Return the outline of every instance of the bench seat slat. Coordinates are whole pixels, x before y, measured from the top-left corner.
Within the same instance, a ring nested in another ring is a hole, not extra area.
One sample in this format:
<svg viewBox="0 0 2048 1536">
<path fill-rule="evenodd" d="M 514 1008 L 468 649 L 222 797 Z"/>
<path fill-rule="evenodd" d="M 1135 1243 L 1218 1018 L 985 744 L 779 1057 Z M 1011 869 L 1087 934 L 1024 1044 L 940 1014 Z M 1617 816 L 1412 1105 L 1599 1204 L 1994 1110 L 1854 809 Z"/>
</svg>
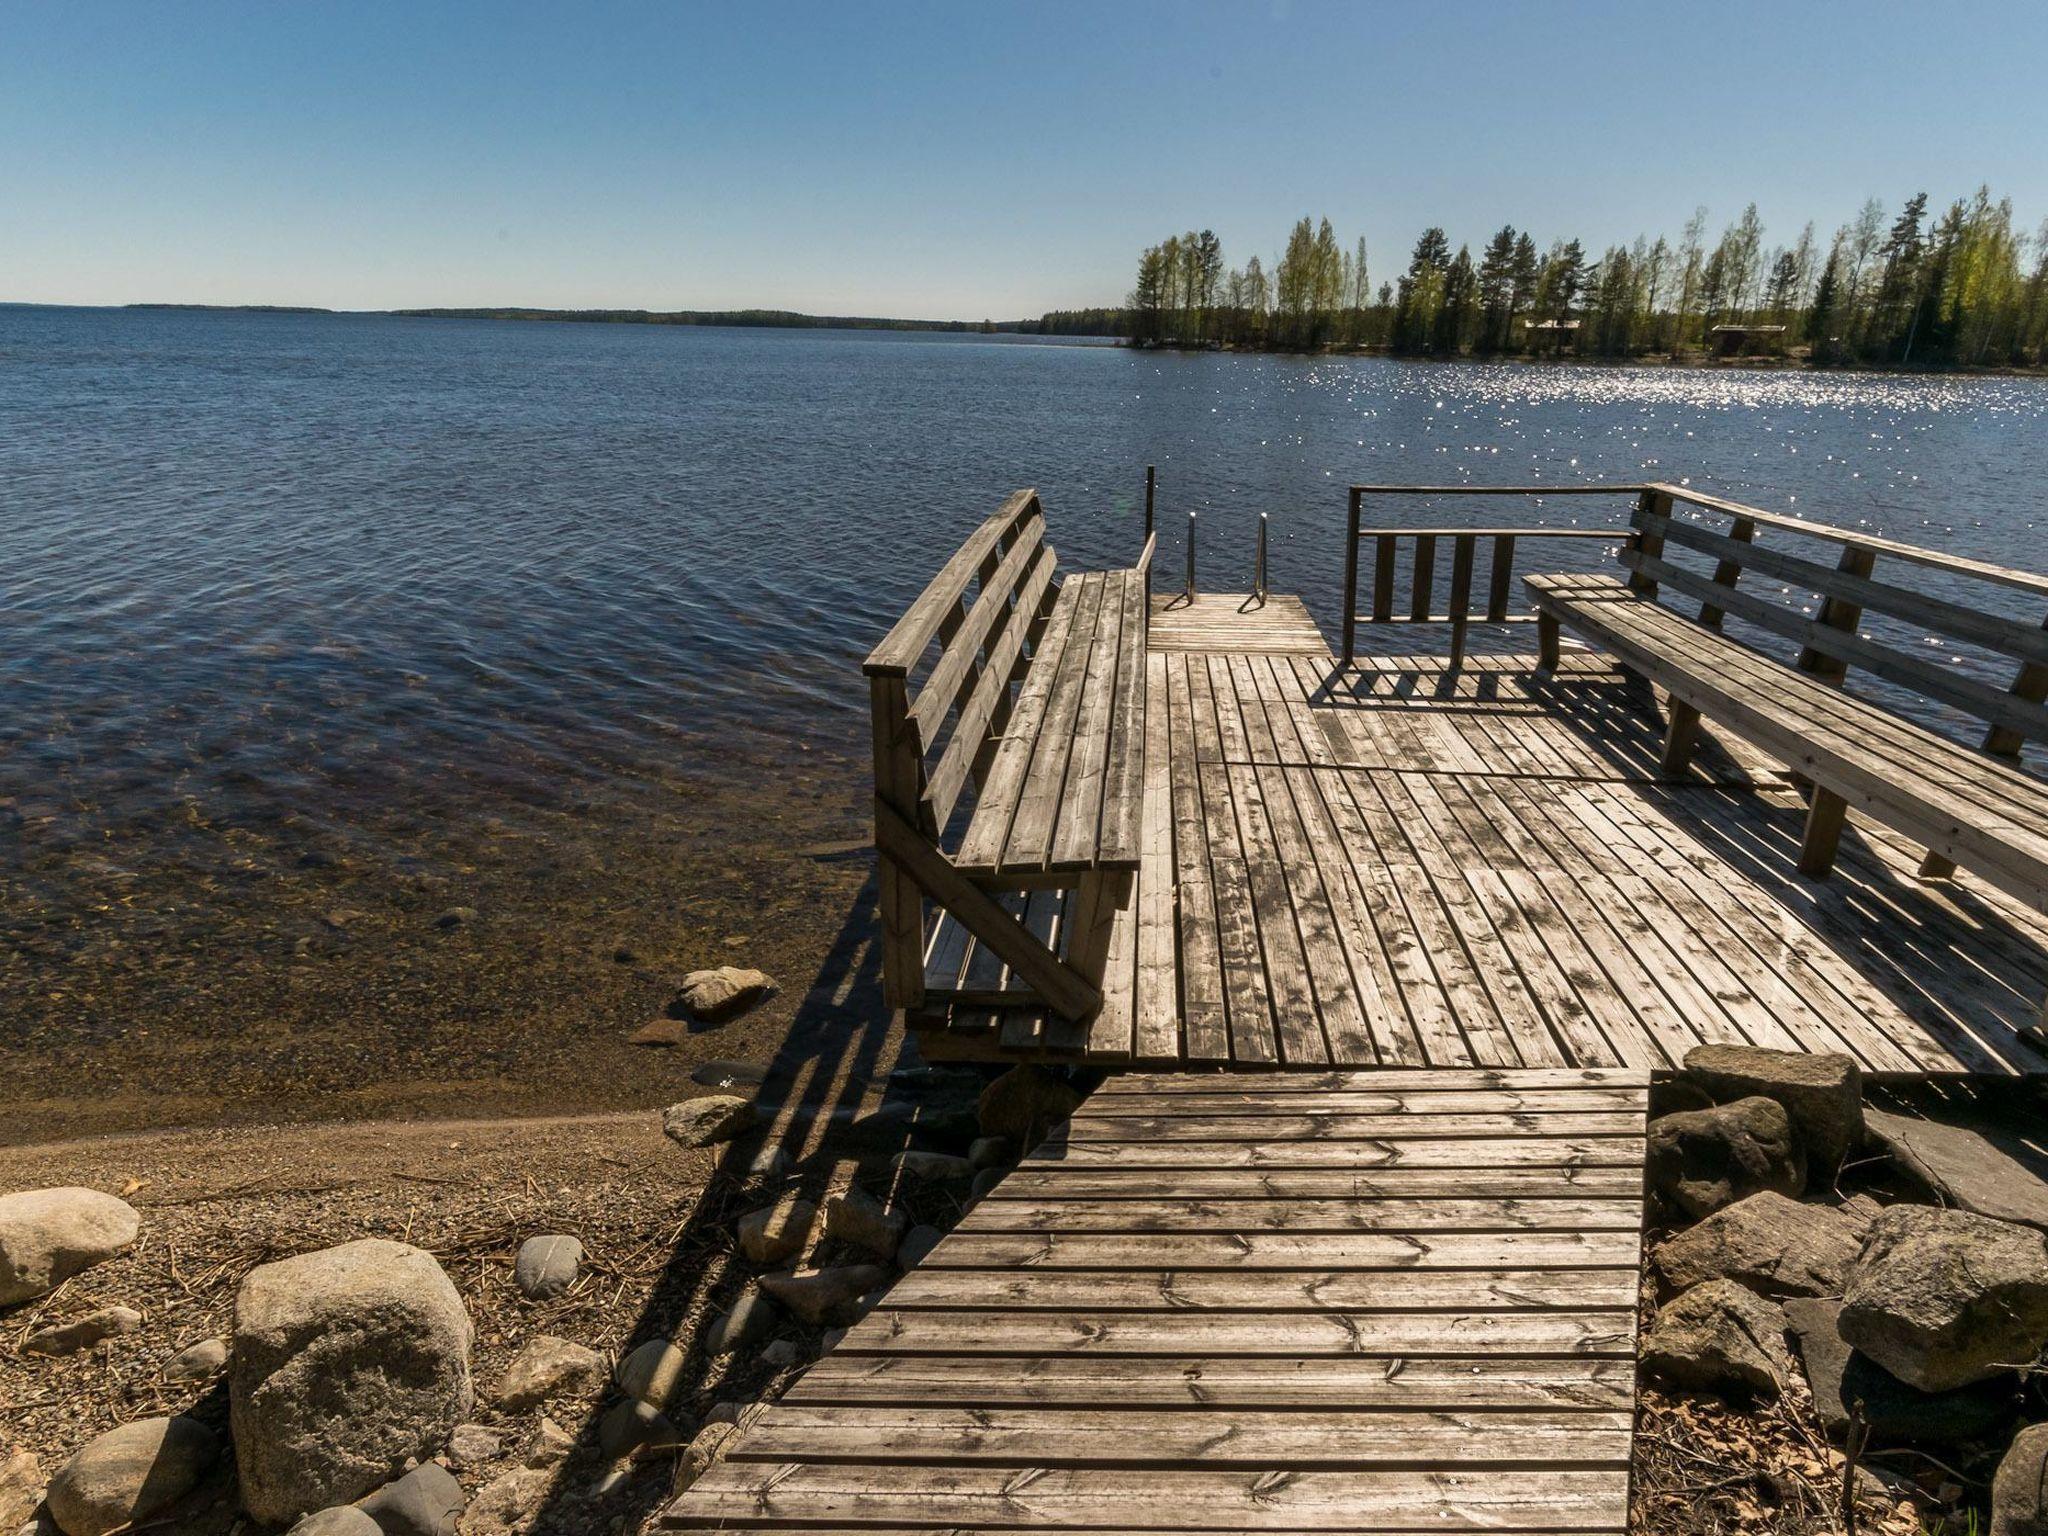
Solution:
<svg viewBox="0 0 2048 1536">
<path fill-rule="evenodd" d="M 1531 579 L 1530 594 L 1559 618 L 1617 652 L 1624 662 L 1878 818 L 2040 910 L 2048 907 L 2048 787 L 1745 647 L 1619 586 L 1597 595 Z"/>
<path fill-rule="evenodd" d="M 992 871 L 1000 862 L 1037 745 L 1057 669 L 1056 662 L 1066 652 L 1083 588 L 1083 580 L 1071 577 L 1062 584 L 1039 645 L 1023 683 L 1007 729 L 954 862 L 963 871 Z"/>
<path fill-rule="evenodd" d="M 1927 782 L 1949 790 L 1984 817 L 1999 823 L 2016 820 L 2024 826 L 2038 813 L 2048 786 L 2003 762 L 1974 751 L 1837 689 L 1817 682 L 1739 644 L 1706 634 L 1677 616 L 1656 609 L 1652 622 L 1667 628 L 1668 643 L 1717 675 L 1746 680 L 1753 686 L 1756 703 L 1767 704 L 1788 687 L 1797 688 L 1797 705 L 1780 708 L 1780 718 L 1810 732 L 1817 726 L 1841 737 L 1857 749 L 1897 762 Z"/>
</svg>

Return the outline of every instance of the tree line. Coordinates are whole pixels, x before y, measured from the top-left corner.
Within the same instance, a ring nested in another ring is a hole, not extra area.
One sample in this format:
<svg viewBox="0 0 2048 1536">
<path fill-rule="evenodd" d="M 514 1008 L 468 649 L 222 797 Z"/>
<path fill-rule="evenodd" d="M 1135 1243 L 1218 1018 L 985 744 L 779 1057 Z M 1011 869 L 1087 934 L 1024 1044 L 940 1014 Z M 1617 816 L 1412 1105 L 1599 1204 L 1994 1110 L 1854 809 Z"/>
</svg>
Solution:
<svg viewBox="0 0 2048 1536">
<path fill-rule="evenodd" d="M 1708 212 L 1698 209 L 1675 240 L 1643 236 L 1592 257 L 1577 238 L 1539 246 L 1530 232 L 1503 225 L 1475 255 L 1434 226 L 1417 239 L 1404 270 L 1374 286 L 1365 239 L 1341 243 L 1329 219 L 1297 221 L 1271 269 L 1255 254 L 1232 267 L 1214 231 L 1187 232 L 1145 249 L 1124 308 L 1048 313 L 1037 325 L 1043 333 L 1123 334 L 1137 344 L 1305 350 L 1360 349 L 1415 355 L 1640 357 L 1699 353 L 1803 355 L 1815 364 L 1899 367 L 2036 367 L 2048 362 L 2048 220 L 2032 235 L 2015 229 L 2011 204 L 1983 188 L 1934 215 L 1918 192 L 1892 216 L 1873 198 L 1823 245 L 1809 222 L 1792 242 L 1769 244 L 1753 203 L 1710 242 Z"/>
</svg>

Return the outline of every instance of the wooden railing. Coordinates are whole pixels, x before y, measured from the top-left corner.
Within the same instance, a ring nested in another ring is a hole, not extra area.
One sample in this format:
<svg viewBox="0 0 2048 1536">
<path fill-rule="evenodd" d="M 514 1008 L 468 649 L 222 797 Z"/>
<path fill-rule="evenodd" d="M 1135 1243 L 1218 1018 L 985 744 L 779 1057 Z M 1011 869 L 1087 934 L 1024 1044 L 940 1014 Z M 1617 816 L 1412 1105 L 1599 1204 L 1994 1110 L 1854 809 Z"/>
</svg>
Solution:
<svg viewBox="0 0 2048 1536">
<path fill-rule="evenodd" d="M 1521 544 L 1531 540 L 1601 540 L 1614 547 L 1628 544 L 1635 536 L 1627 525 L 1609 528 L 1483 527 L 1363 527 L 1365 497 L 1532 496 L 1641 494 L 1643 487 L 1628 485 L 1453 487 L 1358 485 L 1350 490 L 1342 648 L 1345 664 L 1355 659 L 1357 624 L 1427 623 L 1450 626 L 1452 664 L 1463 660 L 1469 623 L 1528 623 L 1532 615 L 1511 609 L 1516 553 Z M 1359 601 L 1359 552 L 1365 539 L 1373 542 L 1370 611 L 1361 613 Z M 1450 544 L 1449 578 L 1443 606 L 1436 603 L 1438 544 Z M 1405 599 L 1397 596 L 1399 551 L 1404 541 L 1412 546 L 1411 572 Z M 1480 548 L 1488 551 L 1482 601 L 1474 608 Z"/>
</svg>

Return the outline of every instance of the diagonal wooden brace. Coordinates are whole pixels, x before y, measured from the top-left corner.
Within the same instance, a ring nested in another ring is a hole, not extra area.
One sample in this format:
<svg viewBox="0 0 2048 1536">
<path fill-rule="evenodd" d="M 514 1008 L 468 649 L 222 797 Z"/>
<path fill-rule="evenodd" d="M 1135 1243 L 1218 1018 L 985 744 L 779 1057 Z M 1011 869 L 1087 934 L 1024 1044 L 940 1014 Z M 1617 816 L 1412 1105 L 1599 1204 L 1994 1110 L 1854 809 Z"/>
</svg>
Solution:
<svg viewBox="0 0 2048 1536">
<path fill-rule="evenodd" d="M 1101 1005 L 1100 989 L 1067 963 L 978 886 L 959 873 L 934 845 L 918 834 L 887 803 L 877 800 L 875 807 L 878 852 L 896 865 L 1037 991 L 1053 1009 L 1076 1022 L 1090 1017 Z"/>
</svg>

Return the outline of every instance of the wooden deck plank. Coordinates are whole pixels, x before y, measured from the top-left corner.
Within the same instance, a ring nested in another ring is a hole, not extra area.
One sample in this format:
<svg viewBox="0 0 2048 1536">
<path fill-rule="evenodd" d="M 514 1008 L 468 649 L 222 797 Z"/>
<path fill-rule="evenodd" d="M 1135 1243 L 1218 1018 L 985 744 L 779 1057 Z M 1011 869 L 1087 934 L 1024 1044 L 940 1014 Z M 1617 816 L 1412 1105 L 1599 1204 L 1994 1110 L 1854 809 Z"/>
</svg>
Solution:
<svg viewBox="0 0 2048 1536">
<path fill-rule="evenodd" d="M 1389 1116 L 1412 1125 L 1456 1121 L 1467 1103 L 1522 1111 L 1490 1117 L 1502 1133 L 1483 1144 L 1444 1138 L 1402 1145 L 1536 1148 L 1540 1157 L 1362 1172 L 1336 1168 L 1274 1175 L 1249 1158 L 1203 1171 L 1060 1168 L 1051 1144 L 1004 1180 L 729 1449 L 663 1517 L 670 1527 L 965 1530 L 1328 1531 L 1509 1530 L 1618 1534 L 1625 1528 L 1641 1249 L 1644 1080 L 1603 1072 L 1575 1081 L 1553 1069 L 1532 1075 L 1462 1073 L 1455 1088 L 1430 1088 L 1426 1071 L 1336 1074 L 1339 1096 L 1401 1105 Z M 1261 1127 L 1296 1125 L 1310 1094 L 1260 1091 L 1260 1077 L 1237 1073 L 1192 1096 L 1180 1076 L 1146 1076 L 1086 1101 L 1056 1142 L 1085 1147 L 1132 1108 L 1164 1103 L 1250 1154 L 1270 1144 Z M 1605 1104 L 1622 1128 L 1593 1142 L 1548 1134 L 1584 1101 Z"/>
</svg>

